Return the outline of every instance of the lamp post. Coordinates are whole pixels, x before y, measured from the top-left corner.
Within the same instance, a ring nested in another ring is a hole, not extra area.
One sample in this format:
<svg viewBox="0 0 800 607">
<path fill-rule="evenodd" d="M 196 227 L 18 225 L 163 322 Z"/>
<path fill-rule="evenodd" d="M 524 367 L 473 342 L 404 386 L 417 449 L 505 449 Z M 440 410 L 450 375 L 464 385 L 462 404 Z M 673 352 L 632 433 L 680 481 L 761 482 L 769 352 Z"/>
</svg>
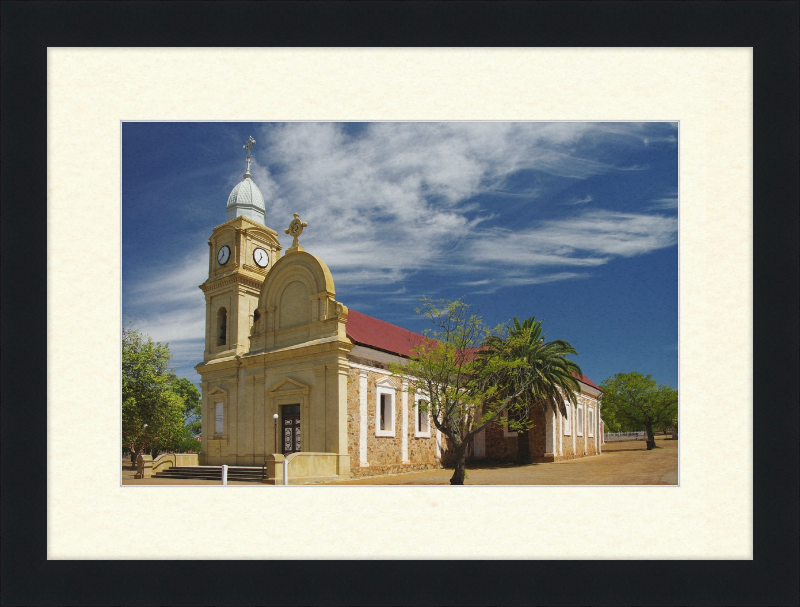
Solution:
<svg viewBox="0 0 800 607">
<path fill-rule="evenodd" d="M 277 455 L 278 451 L 278 415 L 276 412 L 273 416 L 274 421 L 275 435 L 275 452 Z"/>
</svg>

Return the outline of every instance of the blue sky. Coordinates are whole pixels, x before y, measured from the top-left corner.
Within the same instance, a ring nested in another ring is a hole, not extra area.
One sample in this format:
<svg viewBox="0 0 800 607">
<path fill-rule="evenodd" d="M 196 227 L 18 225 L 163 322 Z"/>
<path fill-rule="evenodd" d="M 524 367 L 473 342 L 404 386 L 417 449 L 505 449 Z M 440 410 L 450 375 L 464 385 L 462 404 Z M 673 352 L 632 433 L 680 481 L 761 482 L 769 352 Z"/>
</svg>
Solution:
<svg viewBox="0 0 800 607">
<path fill-rule="evenodd" d="M 226 221 L 226 201 L 231 190 L 242 178 L 246 155 L 242 147 L 250 134 L 256 139 L 251 172 L 266 201 L 266 224 L 278 232 L 285 251 L 293 240 L 283 233 L 296 211 L 308 225 L 300 239 L 304 249 L 326 261 L 334 277 L 337 300 L 358 311 L 418 332 L 429 326 L 414 313 L 419 297 L 464 298 L 492 325 L 533 316 L 543 321 L 549 339 L 567 339 L 580 354 L 574 359 L 597 384 L 617 372 L 639 371 L 677 388 L 678 370 L 678 133 L 677 123 L 495 122 L 272 123 L 125 122 L 122 128 L 122 312 L 156 340 L 169 343 L 178 375 L 199 382 L 193 366 L 202 360 L 204 335 L 204 298 L 198 286 L 207 278 L 209 237 L 214 227 Z"/>
</svg>

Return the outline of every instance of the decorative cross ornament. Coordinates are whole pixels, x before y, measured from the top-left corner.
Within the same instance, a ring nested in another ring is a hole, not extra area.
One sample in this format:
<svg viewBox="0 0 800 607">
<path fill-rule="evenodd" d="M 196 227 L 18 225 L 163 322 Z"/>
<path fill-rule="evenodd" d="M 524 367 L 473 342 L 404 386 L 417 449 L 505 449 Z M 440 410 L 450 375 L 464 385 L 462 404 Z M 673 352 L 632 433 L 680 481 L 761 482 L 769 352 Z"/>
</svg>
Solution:
<svg viewBox="0 0 800 607">
<path fill-rule="evenodd" d="M 292 248 L 299 247 L 298 237 L 302 232 L 304 227 L 307 227 L 308 223 L 300 221 L 298 213 L 294 213 L 294 219 L 290 224 L 289 228 L 285 230 L 285 233 L 293 236 L 293 241 Z"/>
<path fill-rule="evenodd" d="M 250 135 L 246 143 L 243 147 L 247 152 L 247 159 L 246 157 L 247 165 L 246 174 L 250 173 L 249 168 L 250 170 L 251 156 L 251 150 L 253 146 L 256 142 Z"/>
</svg>

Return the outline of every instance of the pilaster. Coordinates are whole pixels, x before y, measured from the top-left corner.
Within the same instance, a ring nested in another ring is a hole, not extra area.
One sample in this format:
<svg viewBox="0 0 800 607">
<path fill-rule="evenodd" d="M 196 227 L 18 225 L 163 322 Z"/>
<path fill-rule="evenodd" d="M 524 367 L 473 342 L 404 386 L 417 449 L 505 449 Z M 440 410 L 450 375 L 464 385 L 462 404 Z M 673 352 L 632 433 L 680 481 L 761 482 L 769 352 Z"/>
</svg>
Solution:
<svg viewBox="0 0 800 607">
<path fill-rule="evenodd" d="M 269 452 L 265 448 L 266 441 L 265 430 L 265 424 L 264 381 L 264 374 L 250 376 L 253 385 L 250 390 L 252 395 L 252 428 L 253 454 L 260 459 Z"/>
<path fill-rule="evenodd" d="M 408 456 L 408 383 L 404 378 L 401 382 L 402 421 L 401 426 L 402 437 L 401 442 L 401 463 L 406 464 L 410 463 Z"/>
<path fill-rule="evenodd" d="M 570 422 L 571 426 L 572 446 L 572 456 L 577 455 L 576 446 L 577 422 L 577 408 L 570 405 Z"/>
<path fill-rule="evenodd" d="M 366 369 L 361 369 L 359 372 L 359 461 L 360 466 L 369 466 L 367 459 L 367 444 L 368 414 L 368 378 Z"/>
<path fill-rule="evenodd" d="M 300 423 L 305 425 L 304 431 L 308 437 L 309 450 L 313 452 L 331 452 L 328 448 L 327 431 L 329 413 L 328 408 L 328 394 L 327 373 L 328 365 L 314 365 L 314 388 L 312 392 L 312 405 L 315 410 L 314 414 L 307 417 L 307 421 Z"/>
<path fill-rule="evenodd" d="M 556 421 L 555 426 L 556 452 L 558 456 L 563 456 L 563 431 L 562 424 L 563 418 L 560 412 L 560 409 L 556 408 L 555 413 L 554 412 Z"/>
</svg>

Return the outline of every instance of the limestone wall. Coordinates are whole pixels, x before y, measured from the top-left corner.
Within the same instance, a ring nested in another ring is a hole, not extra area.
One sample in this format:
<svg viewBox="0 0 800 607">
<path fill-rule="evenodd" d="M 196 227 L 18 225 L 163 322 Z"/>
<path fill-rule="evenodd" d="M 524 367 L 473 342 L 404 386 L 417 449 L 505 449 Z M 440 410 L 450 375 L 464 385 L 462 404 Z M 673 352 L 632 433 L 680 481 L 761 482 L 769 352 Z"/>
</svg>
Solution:
<svg viewBox="0 0 800 607">
<path fill-rule="evenodd" d="M 570 434 L 565 434 L 565 419 L 560 413 L 556 415 L 551 411 L 545 411 L 537 407 L 532 411 L 531 416 L 534 426 L 528 433 L 532 460 L 558 461 L 593 455 L 601 452 L 601 435 L 597 423 L 599 408 L 597 399 L 590 395 L 580 394 L 579 403 L 583 409 L 583 424 L 580 435 L 578 433 L 576 408 L 573 406 L 570 421 Z M 505 422 L 490 424 L 485 431 L 486 459 L 500 461 L 516 461 L 518 440 L 516 434 L 507 437 Z M 548 423 L 547 416 L 551 416 L 554 435 L 552 454 L 547 452 L 547 437 Z M 588 408 L 593 408 L 595 426 L 593 430 L 594 436 L 590 436 Z"/>
<path fill-rule="evenodd" d="M 415 437 L 415 420 L 414 395 L 406 390 L 400 378 L 392 376 L 380 362 L 361 359 L 351 360 L 352 367 L 349 373 L 347 385 L 347 441 L 351 464 L 351 472 L 354 477 L 382 474 L 391 474 L 442 467 L 436 452 L 436 431 L 431 422 L 431 437 Z M 394 436 L 378 436 L 376 430 L 379 401 L 379 385 L 393 394 L 394 410 Z M 366 417 L 362 421 L 362 388 L 366 384 Z"/>
</svg>

